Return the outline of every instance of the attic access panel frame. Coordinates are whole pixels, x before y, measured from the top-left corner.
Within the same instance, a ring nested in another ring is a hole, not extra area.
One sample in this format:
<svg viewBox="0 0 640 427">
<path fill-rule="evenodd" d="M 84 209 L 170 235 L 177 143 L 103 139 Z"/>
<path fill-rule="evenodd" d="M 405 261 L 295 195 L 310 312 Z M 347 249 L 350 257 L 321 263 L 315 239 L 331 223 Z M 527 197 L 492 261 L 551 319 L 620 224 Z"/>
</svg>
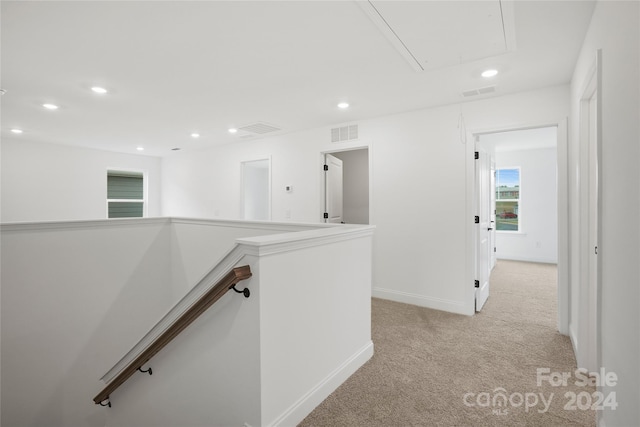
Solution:
<svg viewBox="0 0 640 427">
<path fill-rule="evenodd" d="M 356 2 L 415 71 L 432 70 L 502 55 L 515 49 L 515 20 L 512 2 L 498 0 L 490 1 L 410 1 L 396 2 L 373 0 Z"/>
</svg>

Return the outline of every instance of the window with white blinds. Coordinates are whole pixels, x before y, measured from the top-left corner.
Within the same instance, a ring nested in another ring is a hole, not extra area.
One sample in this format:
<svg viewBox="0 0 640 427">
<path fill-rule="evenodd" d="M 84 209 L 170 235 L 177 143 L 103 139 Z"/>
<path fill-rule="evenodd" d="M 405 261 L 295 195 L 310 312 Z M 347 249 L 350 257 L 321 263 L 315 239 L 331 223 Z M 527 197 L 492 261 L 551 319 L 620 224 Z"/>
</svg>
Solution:
<svg viewBox="0 0 640 427">
<path fill-rule="evenodd" d="M 120 218 L 143 217 L 145 212 L 144 175 L 140 172 L 114 171 L 107 171 L 107 218 Z"/>
</svg>

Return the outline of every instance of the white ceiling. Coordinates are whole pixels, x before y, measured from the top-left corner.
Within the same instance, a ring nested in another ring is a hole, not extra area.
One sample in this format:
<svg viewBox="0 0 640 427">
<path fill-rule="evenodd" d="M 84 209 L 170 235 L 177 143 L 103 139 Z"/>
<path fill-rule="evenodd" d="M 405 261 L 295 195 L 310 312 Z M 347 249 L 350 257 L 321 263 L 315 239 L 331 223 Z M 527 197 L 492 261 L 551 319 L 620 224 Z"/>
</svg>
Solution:
<svg viewBox="0 0 640 427">
<path fill-rule="evenodd" d="M 2 96 L 2 137 L 81 146 L 128 153 L 143 145 L 145 155 L 166 156 L 176 147 L 189 150 L 242 141 L 242 132 L 232 136 L 226 129 L 262 122 L 282 129 L 267 135 L 357 121 L 366 118 L 568 83 L 594 6 L 593 1 L 374 1 L 365 3 L 349 1 L 103 1 L 1 1 L 1 87 L 8 92 Z M 461 92 L 495 84 L 495 93 L 464 99 Z M 488 67 L 497 68 L 501 74 L 487 81 L 478 75 Z M 94 84 L 109 89 L 108 95 L 96 95 L 89 90 Z M 57 111 L 46 111 L 41 105 L 48 102 L 61 106 Z M 351 107 L 343 111 L 335 106 L 340 101 L 348 101 Z M 12 127 L 24 130 L 20 136 L 10 133 Z M 407 59 L 407 51 L 425 71 Z M 202 136 L 196 140 L 189 136 L 194 131 Z"/>
</svg>

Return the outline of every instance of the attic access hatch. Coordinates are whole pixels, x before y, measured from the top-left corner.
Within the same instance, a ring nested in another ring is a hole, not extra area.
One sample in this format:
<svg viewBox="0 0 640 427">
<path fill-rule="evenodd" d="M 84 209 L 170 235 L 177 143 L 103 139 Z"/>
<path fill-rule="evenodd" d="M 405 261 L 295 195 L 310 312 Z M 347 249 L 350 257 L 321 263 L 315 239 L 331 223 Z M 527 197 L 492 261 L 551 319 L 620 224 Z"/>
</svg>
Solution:
<svg viewBox="0 0 640 427">
<path fill-rule="evenodd" d="M 504 54 L 515 49 L 515 26 L 512 2 L 496 0 L 492 1 L 410 1 L 395 2 L 390 1 L 369 0 L 357 2 L 366 13 L 392 44 L 416 71 L 432 70 Z"/>
</svg>

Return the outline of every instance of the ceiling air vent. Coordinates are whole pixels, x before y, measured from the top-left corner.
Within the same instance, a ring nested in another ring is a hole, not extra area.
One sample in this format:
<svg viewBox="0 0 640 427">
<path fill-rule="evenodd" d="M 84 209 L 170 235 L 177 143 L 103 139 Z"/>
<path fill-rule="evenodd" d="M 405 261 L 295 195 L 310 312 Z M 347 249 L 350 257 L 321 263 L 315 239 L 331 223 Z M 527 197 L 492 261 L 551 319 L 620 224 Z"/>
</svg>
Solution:
<svg viewBox="0 0 640 427">
<path fill-rule="evenodd" d="M 260 135 L 281 130 L 281 129 L 275 126 L 262 122 L 258 122 L 251 124 L 240 127 L 237 129 L 240 131 L 256 134 L 260 134 Z"/>
<path fill-rule="evenodd" d="M 466 91 L 462 92 L 463 97 L 469 97 L 474 96 L 491 93 L 495 92 L 496 88 L 496 86 L 487 86 L 489 87 L 485 87 Z"/>
<path fill-rule="evenodd" d="M 343 126 L 345 127 L 333 128 L 331 130 L 331 142 L 334 143 L 341 142 L 358 139 L 358 125 Z"/>
</svg>

